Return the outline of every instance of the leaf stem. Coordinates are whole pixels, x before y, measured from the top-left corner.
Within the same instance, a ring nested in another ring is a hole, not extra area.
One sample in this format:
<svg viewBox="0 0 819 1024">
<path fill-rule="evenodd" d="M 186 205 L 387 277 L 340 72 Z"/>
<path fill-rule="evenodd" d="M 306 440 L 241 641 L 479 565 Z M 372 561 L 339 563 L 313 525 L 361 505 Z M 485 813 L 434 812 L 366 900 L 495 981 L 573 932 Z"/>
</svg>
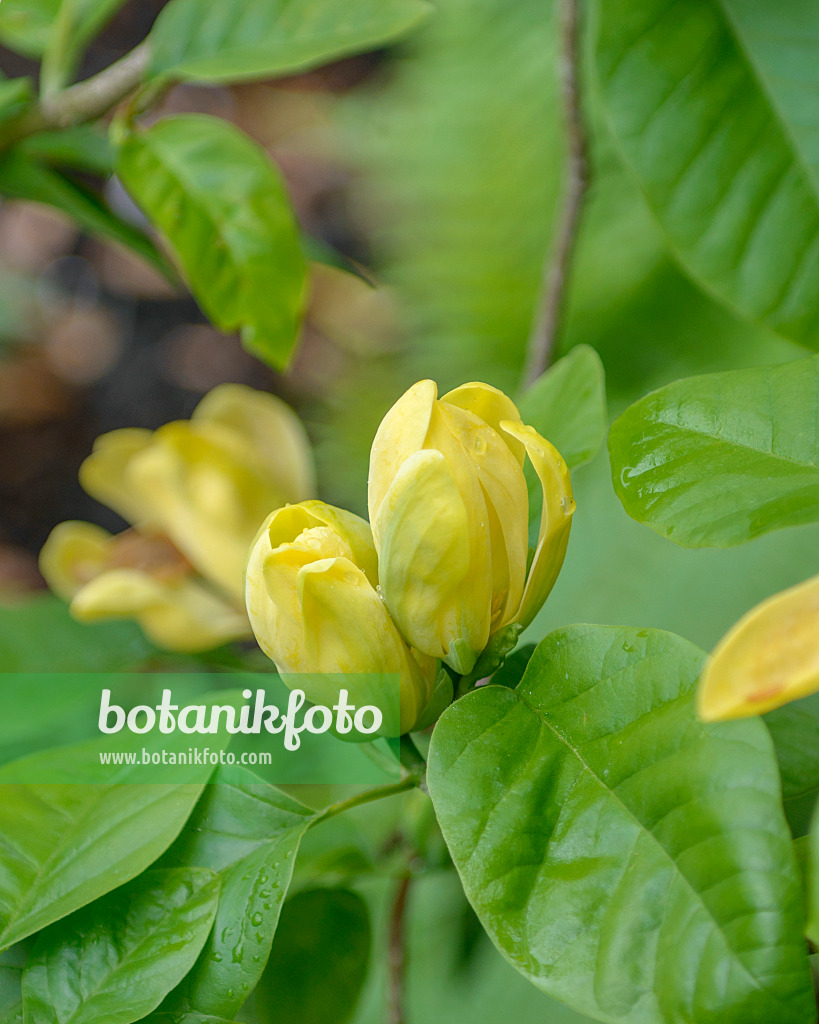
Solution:
<svg viewBox="0 0 819 1024">
<path fill-rule="evenodd" d="M 318 813 L 311 822 L 310 827 L 314 826 L 356 807 L 381 799 L 409 791 L 419 786 L 421 779 L 418 774 L 406 774 L 399 782 L 376 787 L 360 792 L 349 798 L 330 805 Z"/>
<path fill-rule="evenodd" d="M 74 127 L 100 118 L 140 86 L 143 80 L 150 57 L 148 42 L 144 42 L 122 58 L 98 74 L 65 90 L 44 97 L 16 120 L 5 126 L 0 136 L 0 148 L 4 148 L 41 131 Z"/>
<path fill-rule="evenodd" d="M 527 348 L 527 359 L 524 377 L 524 387 L 531 385 L 550 365 L 556 345 L 581 219 L 589 178 L 588 138 L 582 108 L 581 83 L 582 44 L 580 0 L 560 0 L 561 30 L 561 76 L 567 134 L 567 146 L 564 193 L 555 240 L 544 264 L 542 284 Z"/>
</svg>

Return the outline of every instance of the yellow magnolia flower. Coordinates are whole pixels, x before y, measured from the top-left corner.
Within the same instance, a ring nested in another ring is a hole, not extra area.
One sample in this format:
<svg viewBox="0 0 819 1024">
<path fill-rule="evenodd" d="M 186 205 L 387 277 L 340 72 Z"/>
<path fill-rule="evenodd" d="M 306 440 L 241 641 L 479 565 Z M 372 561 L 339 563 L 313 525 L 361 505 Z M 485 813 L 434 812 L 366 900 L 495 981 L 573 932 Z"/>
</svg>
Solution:
<svg viewBox="0 0 819 1024">
<path fill-rule="evenodd" d="M 568 468 L 556 449 L 532 428 L 523 424 L 515 404 L 501 391 L 482 383 L 467 383 L 438 399 L 436 383 L 425 379 L 408 390 L 383 419 L 372 446 L 369 481 L 369 515 L 378 556 L 381 591 L 394 620 L 409 644 L 430 656 L 442 659 L 461 674 L 469 672 L 492 634 L 509 623 L 529 624 L 548 596 L 563 563 L 574 507 Z M 528 572 L 528 492 L 523 467 L 527 454 L 543 486 L 543 510 L 537 542 Z"/>
<path fill-rule="evenodd" d="M 759 604 L 744 616 L 717 645 L 702 676 L 698 693 L 699 715 L 706 721 L 725 720 L 761 714 L 819 690 L 819 575 L 806 582 L 775 595 Z"/>
<path fill-rule="evenodd" d="M 351 691 L 351 697 L 358 706 L 371 702 L 383 710 L 392 695 L 378 692 L 378 674 L 396 674 L 400 681 L 400 732 L 410 730 L 429 699 L 435 676 L 435 660 L 414 655 L 399 634 L 379 594 L 377 560 L 368 523 L 353 514 L 317 501 L 309 501 L 276 510 L 267 518 L 252 549 L 247 569 L 246 602 L 251 625 L 261 648 L 285 676 L 285 682 L 301 688 L 312 702 L 331 705 L 344 681 L 331 678 L 332 674 L 352 673 L 373 675 L 375 689 L 364 695 Z M 287 673 L 307 674 L 297 679 L 287 679 Z"/>
<path fill-rule="evenodd" d="M 135 528 L 116 537 L 87 523 L 63 523 L 53 531 L 41 553 L 41 569 L 51 588 L 71 602 L 72 615 L 83 621 L 135 617 L 154 642 L 166 648 L 195 652 L 251 633 L 244 606 L 244 569 L 249 549 L 262 521 L 272 508 L 309 496 L 315 488 L 311 454 L 304 431 L 294 413 L 276 397 L 240 385 L 226 384 L 215 388 L 200 402 L 190 420 L 170 423 L 153 432 L 139 429 L 118 430 L 100 437 L 79 471 L 84 490 L 129 520 Z"/>
</svg>

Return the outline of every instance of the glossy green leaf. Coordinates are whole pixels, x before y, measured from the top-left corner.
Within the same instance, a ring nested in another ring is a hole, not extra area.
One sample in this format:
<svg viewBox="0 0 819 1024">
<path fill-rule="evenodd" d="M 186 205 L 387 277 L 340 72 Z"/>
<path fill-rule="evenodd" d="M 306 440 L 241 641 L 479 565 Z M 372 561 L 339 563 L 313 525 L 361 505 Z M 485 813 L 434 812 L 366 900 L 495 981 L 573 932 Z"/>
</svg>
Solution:
<svg viewBox="0 0 819 1024">
<path fill-rule="evenodd" d="M 611 427 L 609 446 L 615 490 L 629 515 L 683 546 L 732 546 L 775 529 L 819 521 L 819 355 L 783 364 L 724 372 L 681 380 L 653 392 L 630 407 Z"/>
<path fill-rule="evenodd" d="M 624 627 L 573 626 L 551 633 L 538 647 L 517 690 L 488 686 L 466 696 L 445 712 L 432 737 L 427 781 L 444 835 L 469 899 L 497 947 L 534 985 L 601 1021 L 634 1024 L 763 1024 L 770 1021 L 806 1024 L 816 1013 L 802 930 L 802 902 L 797 867 L 779 799 L 779 780 L 771 739 L 760 720 L 706 726 L 696 719 L 692 695 L 704 656 L 697 648 L 672 634 Z"/>
<path fill-rule="evenodd" d="M 21 773 L 35 773 L 39 762 L 49 759 L 61 767 L 67 780 L 72 774 L 72 747 L 48 751 L 0 768 L 0 804 L 3 808 L 3 827 L 0 836 L 0 949 L 5 948 L 130 880 L 160 856 L 178 834 L 195 803 L 211 769 L 203 766 L 201 785 L 138 784 L 142 766 L 124 766 L 111 784 L 20 784 Z"/>
<path fill-rule="evenodd" d="M 26 1024 L 131 1024 L 156 1008 L 162 999 L 193 965 L 214 922 L 220 883 L 215 873 L 200 868 L 149 872 L 40 933 L 23 976 L 24 1019 Z"/>
<path fill-rule="evenodd" d="M 154 74 L 169 74 L 176 78 L 206 81 L 232 81 L 288 74 L 387 44 L 418 24 L 432 10 L 424 0 L 236 0 L 228 5 L 218 5 L 205 0 L 173 0 L 163 10 L 150 35 L 152 52 L 151 69 Z"/>
<path fill-rule="evenodd" d="M 603 366 L 595 350 L 586 345 L 579 345 L 567 355 L 559 360 L 529 387 L 517 403 L 523 421 L 532 426 L 559 450 L 570 469 L 574 469 L 593 459 L 604 438 L 607 425 L 605 383 Z"/>
<path fill-rule="evenodd" d="M 693 0 L 681 5 L 672 0 L 613 0 L 600 6 L 597 64 L 609 115 L 624 151 L 682 262 L 699 281 L 746 316 L 762 321 L 784 335 L 814 348 L 819 346 L 819 166 L 816 141 L 819 115 L 811 99 L 819 47 L 819 10 L 804 0 Z"/>
<path fill-rule="evenodd" d="M 165 119 L 146 130 L 127 135 L 121 147 L 118 172 L 126 188 L 148 217 L 165 235 L 198 302 L 217 327 L 228 332 L 240 330 L 245 347 L 278 369 L 287 364 L 295 345 L 306 298 L 306 264 L 300 248 L 298 230 L 282 178 L 261 149 L 237 129 L 221 120 L 207 116 L 187 115 Z"/>
<path fill-rule="evenodd" d="M 285 903 L 272 953 L 254 999 L 254 1006 L 259 1024 L 344 1024 L 352 1018 L 367 972 L 371 938 L 368 908 L 361 896 L 345 889 L 313 889 L 298 893 Z"/>
<path fill-rule="evenodd" d="M 28 56 L 40 57 L 47 45 L 53 23 L 60 6 L 60 0 L 1 0 L 0 5 L 0 41 L 4 46 Z"/>
<path fill-rule="evenodd" d="M 282 905 L 287 892 L 300 839 L 315 817 L 311 811 L 241 767 L 221 768 L 205 791 L 194 813 L 163 863 L 203 866 L 218 872 L 222 885 L 215 925 L 198 963 L 169 1003 L 173 1006 L 229 1016 L 238 1010 L 255 987 L 267 962 Z"/>
<path fill-rule="evenodd" d="M 27 200 L 52 206 L 66 214 L 83 229 L 91 233 L 116 242 L 135 252 L 166 276 L 170 271 L 165 260 L 145 234 L 120 219 L 94 194 L 53 169 L 27 156 L 23 150 L 15 149 L 0 158 L 0 195 L 11 198 Z"/>
</svg>

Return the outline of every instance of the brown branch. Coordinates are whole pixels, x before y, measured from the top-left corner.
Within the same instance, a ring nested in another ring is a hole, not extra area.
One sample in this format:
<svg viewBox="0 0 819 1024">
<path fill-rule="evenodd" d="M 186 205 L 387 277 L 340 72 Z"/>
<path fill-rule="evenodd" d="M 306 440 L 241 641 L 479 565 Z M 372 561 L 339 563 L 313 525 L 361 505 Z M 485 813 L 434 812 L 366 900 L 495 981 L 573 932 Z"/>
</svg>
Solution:
<svg viewBox="0 0 819 1024">
<path fill-rule="evenodd" d="M 52 96 L 44 98 L 15 121 L 10 123 L 0 136 L 0 147 L 4 148 L 38 132 L 73 127 L 93 121 L 103 116 L 142 84 L 151 54 L 147 43 L 142 43 L 121 59 L 96 75 Z"/>
<path fill-rule="evenodd" d="M 404 1007 L 404 987 L 406 963 L 406 916 L 408 897 L 412 879 L 412 875 L 408 872 L 400 878 L 391 910 L 389 932 L 389 993 L 388 1024 L 405 1024 Z"/>
<path fill-rule="evenodd" d="M 588 141 L 583 115 L 580 83 L 582 55 L 580 0 L 561 0 L 561 75 L 567 134 L 567 147 L 564 194 L 555 241 L 545 262 L 542 285 L 528 344 L 524 386 L 530 385 L 548 368 L 553 356 L 565 302 L 565 296 L 578 234 L 589 174 Z"/>
</svg>

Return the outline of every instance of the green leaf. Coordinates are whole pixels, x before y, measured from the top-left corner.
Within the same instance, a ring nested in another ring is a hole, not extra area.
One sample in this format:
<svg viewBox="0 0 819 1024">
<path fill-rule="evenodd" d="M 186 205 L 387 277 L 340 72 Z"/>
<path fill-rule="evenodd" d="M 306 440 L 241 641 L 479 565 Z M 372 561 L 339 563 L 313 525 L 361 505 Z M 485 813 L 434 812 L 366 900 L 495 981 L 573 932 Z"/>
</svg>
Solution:
<svg viewBox="0 0 819 1024">
<path fill-rule="evenodd" d="M 22 991 L 22 975 L 28 955 L 29 943 L 24 943 L 16 945 L 0 954 L 0 1024 L 23 1024 Z"/>
<path fill-rule="evenodd" d="M 806 954 L 801 939 L 801 889 L 791 842 L 779 801 L 779 781 L 771 740 L 760 720 L 706 726 L 696 719 L 692 695 L 704 655 L 674 634 L 623 627 L 571 626 L 550 634 L 538 647 L 517 690 L 488 686 L 466 696 L 445 713 L 432 736 L 427 780 L 441 827 L 468 897 L 493 941 L 516 968 L 543 990 L 601 1021 L 634 1024 L 761 1024 L 773 1020 L 804 1024 L 816 1014 Z"/>
<path fill-rule="evenodd" d="M 32 101 L 33 95 L 33 84 L 31 79 L 27 77 L 22 77 L 0 81 L 0 122 L 10 120 L 24 111 Z"/>
<path fill-rule="evenodd" d="M 819 521 L 819 355 L 784 364 L 724 372 L 681 380 L 653 392 L 630 407 L 611 427 L 609 446 L 615 490 L 629 515 L 685 547 L 732 546 L 784 527 Z"/>
<path fill-rule="evenodd" d="M 301 838 L 315 817 L 308 809 L 241 767 L 220 769 L 163 863 L 202 866 L 218 872 L 222 884 L 214 929 L 194 969 L 170 1000 L 171 1006 L 230 1016 L 239 1009 L 256 985 L 268 959 L 281 908 L 291 880 L 295 858 Z"/>
<path fill-rule="evenodd" d="M 300 246 L 298 230 L 281 175 L 257 145 L 230 124 L 212 117 L 187 115 L 164 119 L 147 130 L 127 135 L 121 147 L 118 171 L 124 185 L 152 222 L 165 234 L 197 300 L 213 322 L 223 331 L 241 330 L 243 343 L 250 351 L 277 368 L 284 368 L 293 352 L 306 299 L 306 265 Z"/>
<path fill-rule="evenodd" d="M 742 313 L 809 347 L 819 347 L 819 148 L 816 143 L 819 115 L 808 98 L 816 87 L 819 50 L 819 9 L 803 0 L 691 0 L 682 5 L 672 0 L 613 0 L 600 6 L 597 63 L 607 109 L 625 154 L 636 171 L 650 203 L 685 267 L 706 287 Z"/>
<path fill-rule="evenodd" d="M 342 889 L 314 889 L 298 893 L 285 903 L 271 957 L 255 995 L 254 1004 L 259 1024 L 344 1024 L 352 1018 L 367 973 L 371 936 L 367 905 L 358 894 Z"/>
<path fill-rule="evenodd" d="M 15 148 L 0 159 L 0 194 L 8 197 L 43 203 L 54 207 L 71 217 L 84 230 L 116 242 L 135 252 L 167 276 L 170 270 L 164 258 L 145 234 L 120 219 L 94 194 L 53 169 L 26 156 L 22 150 Z"/>
<path fill-rule="evenodd" d="M 9 48 L 30 57 L 40 57 L 47 45 L 53 23 L 59 10 L 60 0 L 3 0 L 0 4 L 0 42 Z"/>
<path fill-rule="evenodd" d="M 71 81 L 77 69 L 81 57 L 89 42 L 103 29 L 105 25 L 124 4 L 127 0 L 58 0 L 58 7 L 53 20 L 44 52 L 41 73 L 41 89 L 45 95 L 53 94 Z"/>
<path fill-rule="evenodd" d="M 819 805 L 813 817 L 807 843 L 807 904 L 808 916 L 805 932 L 806 936 L 815 944 L 819 943 Z"/>
<path fill-rule="evenodd" d="M 116 153 L 107 135 L 94 126 L 82 125 L 71 128 L 40 132 L 17 143 L 17 150 L 43 163 L 59 167 L 89 172 L 107 178 L 115 171 Z"/>
<path fill-rule="evenodd" d="M 607 420 L 604 369 L 597 352 L 587 345 L 579 345 L 545 372 L 526 391 L 517 404 L 524 422 L 532 426 L 559 450 L 571 470 L 591 461 L 605 438 Z"/>
<path fill-rule="evenodd" d="M 422 0 L 235 0 L 229 5 L 217 5 L 205 0 L 173 0 L 162 11 L 150 35 L 153 74 L 205 81 L 234 81 L 288 74 L 359 52 L 375 49 L 389 43 L 419 23 L 432 9 Z"/>
<path fill-rule="evenodd" d="M 71 617 L 64 602 L 49 595 L 43 595 L 9 606 L 0 605 L 0 673 L 27 672 L 102 672 L 133 668 L 155 653 L 135 624 L 127 622 L 102 623 L 91 627 L 79 623 Z"/>
<path fill-rule="evenodd" d="M 807 834 L 814 808 L 819 798 L 819 693 L 776 709 L 763 717 L 774 742 L 781 775 L 785 813 L 794 836 L 799 837 Z"/>
<path fill-rule="evenodd" d="M 35 773 L 38 764 L 48 760 L 59 764 L 68 779 L 72 773 L 72 749 L 83 752 L 87 745 L 45 752 L 0 768 L 0 803 L 3 807 L 3 828 L 0 837 L 0 949 L 5 948 L 126 882 L 150 865 L 175 839 L 196 802 L 210 770 L 203 767 L 201 785 L 140 784 L 136 781 L 144 770 L 138 765 L 119 770 L 116 784 L 19 784 L 21 769 Z"/>
<path fill-rule="evenodd" d="M 587 345 L 579 345 L 545 372 L 524 393 L 518 404 L 523 421 L 532 426 L 556 447 L 572 470 L 590 461 L 597 452 L 605 437 L 607 425 L 607 413 L 604 368 L 596 351 Z M 528 459 L 525 468 L 529 498 L 530 530 L 536 538 L 541 516 L 543 497 L 542 486 Z"/>
<path fill-rule="evenodd" d="M 223 1018 L 207 1014 L 189 1013 L 183 1013 L 157 1012 L 144 1018 L 145 1024 L 232 1024 L 234 1023 Z"/>
<path fill-rule="evenodd" d="M 170 989 L 183 977 L 195 961 L 213 924 L 220 885 L 214 873 L 203 869 L 179 869 L 167 871 L 151 871 L 41 933 L 23 975 L 24 1024 L 130 1024 L 156 1008 Z"/>
</svg>

